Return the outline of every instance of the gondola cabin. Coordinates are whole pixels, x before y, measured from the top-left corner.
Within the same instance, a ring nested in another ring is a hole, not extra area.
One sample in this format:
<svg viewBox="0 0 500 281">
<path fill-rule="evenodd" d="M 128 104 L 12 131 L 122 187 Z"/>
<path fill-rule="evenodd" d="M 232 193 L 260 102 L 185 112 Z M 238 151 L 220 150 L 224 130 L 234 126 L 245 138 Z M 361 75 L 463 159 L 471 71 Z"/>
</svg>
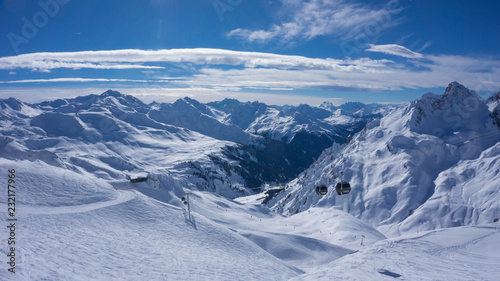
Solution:
<svg viewBox="0 0 500 281">
<path fill-rule="evenodd" d="M 342 181 L 338 183 L 337 183 L 336 187 L 336 191 L 338 195 L 344 195 L 349 194 L 351 190 L 351 187 L 349 183 L 350 182 Z"/>
<path fill-rule="evenodd" d="M 316 186 L 315 190 L 318 195 L 322 195 L 322 196 L 327 194 L 328 190 L 326 186 L 324 185 L 319 185 L 321 186 Z"/>
</svg>

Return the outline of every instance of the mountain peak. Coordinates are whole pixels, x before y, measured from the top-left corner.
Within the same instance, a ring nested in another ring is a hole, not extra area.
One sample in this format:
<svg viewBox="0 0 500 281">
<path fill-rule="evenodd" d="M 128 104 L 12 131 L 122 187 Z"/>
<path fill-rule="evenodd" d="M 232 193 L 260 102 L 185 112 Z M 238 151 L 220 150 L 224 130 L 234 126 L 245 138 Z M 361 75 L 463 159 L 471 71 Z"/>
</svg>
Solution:
<svg viewBox="0 0 500 281">
<path fill-rule="evenodd" d="M 173 104 L 174 106 L 178 106 L 181 105 L 186 106 L 191 105 L 190 99 L 186 97 L 184 98 L 180 98 L 176 100 Z"/>
<path fill-rule="evenodd" d="M 9 98 L 0 100 L 0 108 L 5 109 L 5 106 L 8 106 L 13 109 L 18 111 L 19 110 L 22 108 L 22 102 L 19 100 L 12 97 Z"/>
<path fill-rule="evenodd" d="M 122 97 L 126 96 L 120 93 L 120 92 L 109 89 L 105 92 L 101 94 L 102 99 L 103 98 L 111 96 L 112 97 Z"/>
<path fill-rule="evenodd" d="M 216 109 L 228 112 L 232 109 L 242 104 L 241 102 L 235 99 L 229 98 L 225 98 L 224 100 L 220 101 L 216 101 L 207 103 L 207 105 L 208 105 Z"/>
<path fill-rule="evenodd" d="M 107 91 L 103 93 L 98 97 L 101 99 L 106 103 L 115 104 L 119 104 L 134 108 L 136 110 L 143 112 L 149 108 L 146 104 L 139 99 L 131 95 L 129 95 L 123 94 L 117 91 L 111 90 L 107 90 Z M 108 96 L 116 99 L 116 101 L 107 100 Z M 94 104 L 95 101 L 90 102 Z"/>
<path fill-rule="evenodd" d="M 198 101 L 187 96 L 181 99 L 189 103 L 199 104 L 199 103 Z"/>
<path fill-rule="evenodd" d="M 489 97 L 487 98 L 486 103 L 497 102 L 497 103 L 500 102 L 500 91 L 498 92 L 493 94 Z"/>
<path fill-rule="evenodd" d="M 447 87 L 444 94 L 443 93 L 443 98 L 446 97 L 452 97 L 467 98 L 473 96 L 475 96 L 481 99 L 478 94 L 474 91 L 467 88 L 461 84 L 457 82 L 451 82 Z"/>
<path fill-rule="evenodd" d="M 438 95 L 430 92 L 423 94 L 422 98 L 416 102 L 416 107 L 427 107 L 432 112 L 439 110 L 443 110 L 448 107 L 452 107 L 456 105 L 463 107 L 465 106 L 470 107 L 476 107 L 480 103 L 484 103 L 484 100 L 474 91 L 467 88 L 461 84 L 457 82 L 451 82 L 447 87 L 445 91 L 442 95 Z"/>
<path fill-rule="evenodd" d="M 186 111 L 184 112 L 191 111 L 202 111 L 202 112 L 206 110 L 206 106 L 193 99 L 188 97 L 183 97 L 185 98 L 180 98 L 176 100 L 173 104 L 168 104 L 167 107 L 170 108 L 175 108 L 175 110 L 180 111 Z"/>
<path fill-rule="evenodd" d="M 206 110 L 206 105 L 199 102 L 199 101 L 192 98 L 185 96 L 182 100 L 186 103 L 194 107 L 203 111 Z"/>
<path fill-rule="evenodd" d="M 461 129 L 467 128 L 471 130 L 482 128 L 486 121 L 489 112 L 483 99 L 475 92 L 456 82 L 451 82 L 442 95 L 438 95 L 431 93 L 424 94 L 421 99 L 414 104 L 415 109 L 412 115 L 412 123 L 410 126 L 413 131 L 421 133 L 426 133 L 439 136 Z"/>
<path fill-rule="evenodd" d="M 323 101 L 319 107 L 320 108 L 321 108 L 332 111 L 336 109 L 337 108 L 332 102 L 324 101 L 324 103 Z"/>
<path fill-rule="evenodd" d="M 450 83 L 449 83 L 445 91 L 444 95 L 446 95 L 450 93 L 455 92 L 458 90 L 464 90 L 468 89 L 466 88 L 461 84 L 455 81 Z"/>
<path fill-rule="evenodd" d="M 357 111 L 366 107 L 366 104 L 359 102 L 347 102 L 338 107 L 340 108 L 347 112 L 352 113 L 356 112 Z"/>
<path fill-rule="evenodd" d="M 221 103 L 226 104 L 241 104 L 241 102 L 236 99 L 230 98 L 226 98 L 222 100 Z"/>
</svg>

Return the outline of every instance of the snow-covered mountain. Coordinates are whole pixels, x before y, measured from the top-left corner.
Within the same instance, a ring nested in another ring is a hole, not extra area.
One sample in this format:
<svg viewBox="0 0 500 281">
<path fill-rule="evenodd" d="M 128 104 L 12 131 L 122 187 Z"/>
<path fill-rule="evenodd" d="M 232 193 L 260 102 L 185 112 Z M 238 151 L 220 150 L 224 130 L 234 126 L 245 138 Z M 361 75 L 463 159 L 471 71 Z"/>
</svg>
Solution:
<svg viewBox="0 0 500 281">
<path fill-rule="evenodd" d="M 38 104 L 28 104 L 12 98 L 0 101 L 1 157 L 22 160 L 41 160 L 58 167 L 67 167 L 72 170 L 83 170 L 94 173 L 107 180 L 121 180 L 128 174 L 134 177 L 150 174 L 169 174 L 183 186 L 203 190 L 215 191 L 231 198 L 251 193 L 267 182 L 282 183 L 294 178 L 317 158 L 325 147 L 331 146 L 334 141 L 343 142 L 347 134 L 359 131 L 366 121 L 362 118 L 354 122 L 335 125 L 319 120 L 325 117 L 340 120 L 324 109 L 302 106 L 295 108 L 288 107 L 286 113 L 292 117 L 281 123 L 273 118 L 277 109 L 258 102 L 248 103 L 226 100 L 217 103 L 203 104 L 189 98 L 180 99 L 172 104 L 160 103 L 146 104 L 136 98 L 110 90 L 100 95 L 94 95 L 43 102 Z M 291 141 L 284 141 L 283 137 L 272 138 L 269 130 L 290 136 Z M 280 124 L 265 124 L 264 118 Z"/>
<path fill-rule="evenodd" d="M 164 103 L 153 106 L 149 113 L 149 117 L 156 121 L 192 130 L 219 140 L 225 140 L 245 144 L 250 144 L 258 142 L 258 137 L 245 132 L 237 126 L 220 122 L 225 117 L 224 113 L 189 98 L 178 99 L 174 104 L 168 104 Z"/>
<path fill-rule="evenodd" d="M 349 102 L 338 107 L 325 102 L 319 108 L 304 104 L 297 106 L 270 106 L 257 102 L 249 102 L 243 103 L 233 99 L 226 99 L 222 101 L 209 103 L 210 106 L 227 114 L 223 119 L 224 123 L 238 126 L 244 131 L 253 135 L 258 135 L 288 144 L 291 149 L 307 157 L 299 162 L 302 170 L 309 166 L 323 151 L 334 143 L 345 143 L 348 138 L 363 129 L 368 121 L 379 118 L 396 108 L 395 106 L 387 105 L 355 103 Z"/>
<path fill-rule="evenodd" d="M 374 110 L 352 103 L 345 110 L 308 107 L 271 107 L 257 103 L 242 103 L 229 99 L 213 106 L 185 98 L 173 104 L 144 104 L 140 100 L 111 91 L 101 94 L 29 105 L 15 99 L 0 100 L 0 169 L 15 174 L 16 198 L 16 273 L 7 280 L 312 280 L 391 280 L 395 278 L 422 280 L 450 279 L 455 280 L 496 280 L 498 275 L 500 228 L 492 219 L 498 218 L 500 153 L 499 133 L 496 122 L 494 99 L 486 102 L 457 83 L 452 83 L 443 96 L 431 95 L 369 123 L 347 144 L 333 143 L 310 168 L 286 186 L 232 200 L 227 198 L 251 194 L 249 187 L 267 181 L 284 181 L 293 173 L 285 169 L 306 162 L 296 140 L 301 133 L 309 137 L 319 132 L 331 139 L 328 122 L 347 125 L 369 120 L 368 114 L 384 114 L 384 108 Z M 332 194 L 331 187 L 340 177 L 350 181 L 353 187 L 351 194 L 340 197 Z M 250 125 L 291 136 L 291 141 L 272 139 L 248 130 Z M 319 183 L 329 184 L 330 194 L 320 198 L 312 189 Z M 272 115 L 293 116 L 273 128 Z M 0 205 L 7 206 L 11 199 L 5 191 L 0 197 Z M 0 246 L 0 255 L 6 257 L 12 250 Z M 241 115 L 228 112 L 240 105 Z M 3 227 L 0 234 L 8 238 L 8 228 Z M 433 230 L 437 228 L 462 225 L 472 226 Z M 283 128 L 296 129 L 307 124 L 292 134 Z M 4 211 L 0 216 L 5 223 L 8 217 Z M 274 212 L 260 202 L 273 205 Z"/>
<path fill-rule="evenodd" d="M 223 152 L 231 148 L 240 153 L 237 143 L 218 140 L 191 130 L 155 120 L 149 116 L 152 111 L 150 106 L 131 96 L 126 96 L 116 92 L 109 91 L 101 95 L 93 95 L 71 99 L 58 100 L 31 105 L 12 99 L 2 101 L 2 120 L 1 131 L 2 139 L 0 156 L 9 159 L 34 161 L 38 159 L 57 167 L 64 167 L 73 171 L 84 171 L 92 173 L 108 181 L 124 179 L 125 175 L 138 176 L 157 173 L 169 175 L 182 185 L 196 187 L 200 189 L 215 190 L 233 197 L 237 194 L 248 194 L 244 180 L 237 174 L 229 174 L 211 160 L 215 157 L 232 162 L 225 157 Z"/>
<path fill-rule="evenodd" d="M 319 106 L 330 111 L 339 113 L 343 115 L 357 117 L 363 117 L 368 118 L 372 117 L 375 118 L 379 118 L 387 114 L 387 112 L 395 108 L 395 106 L 387 106 L 379 104 L 366 104 L 359 102 L 347 102 L 339 106 L 335 106 L 329 102 L 324 102 Z"/>
<path fill-rule="evenodd" d="M 304 104 L 297 106 L 269 106 L 263 103 L 253 102 L 242 103 L 237 100 L 226 99 L 222 101 L 209 103 L 209 105 L 222 111 L 228 114 L 223 122 L 236 125 L 249 133 L 265 136 L 270 138 L 288 143 L 300 142 L 300 139 L 308 138 L 312 141 L 317 141 L 323 139 L 328 140 L 331 145 L 332 141 L 344 143 L 348 136 L 358 132 L 370 119 L 379 118 L 395 108 L 395 106 L 387 105 L 355 103 L 349 102 L 337 107 L 330 103 L 324 102 L 319 108 Z"/>
<path fill-rule="evenodd" d="M 499 173 L 500 169 L 500 132 L 495 123 L 494 113 L 489 110 L 486 101 L 472 91 L 455 82 L 449 85 L 443 95 L 424 94 L 421 99 L 396 110 L 379 120 L 369 123 L 365 130 L 357 134 L 347 146 L 336 145 L 326 150 L 314 164 L 296 179 L 287 184 L 283 192 L 267 203 L 275 210 L 287 214 L 302 212 L 314 206 L 333 206 L 346 211 L 378 228 L 388 235 L 398 235 L 399 231 L 410 232 L 446 227 L 491 222 L 500 216 L 498 212 L 500 197 Z M 340 179 L 349 181 L 352 187 L 351 194 L 338 196 L 333 189 Z M 329 193 L 323 197 L 315 194 L 315 185 L 328 185 Z"/>
</svg>

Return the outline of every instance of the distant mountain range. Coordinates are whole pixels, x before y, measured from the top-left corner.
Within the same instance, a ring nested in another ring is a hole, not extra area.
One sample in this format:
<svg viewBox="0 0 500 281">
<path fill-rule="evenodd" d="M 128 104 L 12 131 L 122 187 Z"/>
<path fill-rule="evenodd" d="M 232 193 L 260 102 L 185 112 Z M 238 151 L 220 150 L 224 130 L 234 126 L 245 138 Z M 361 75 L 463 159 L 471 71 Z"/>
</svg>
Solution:
<svg viewBox="0 0 500 281">
<path fill-rule="evenodd" d="M 324 150 L 336 143 L 345 143 L 347 138 L 362 130 L 369 121 L 382 116 L 396 107 L 376 104 L 347 103 L 339 107 L 326 103 L 317 108 L 308 105 L 292 106 L 271 106 L 257 102 L 241 102 L 230 99 L 204 104 L 190 98 L 180 99 L 173 103 L 156 103 L 146 104 L 136 98 L 110 90 L 102 94 L 30 104 L 12 98 L 0 101 L 0 156 L 9 159 L 39 161 L 76 171 L 82 170 L 93 173 L 109 182 L 124 179 L 126 174 L 140 176 L 151 174 L 169 175 L 175 183 L 186 187 L 217 192 L 231 198 L 259 191 L 265 183 L 281 184 L 293 179 L 315 161 Z"/>
</svg>

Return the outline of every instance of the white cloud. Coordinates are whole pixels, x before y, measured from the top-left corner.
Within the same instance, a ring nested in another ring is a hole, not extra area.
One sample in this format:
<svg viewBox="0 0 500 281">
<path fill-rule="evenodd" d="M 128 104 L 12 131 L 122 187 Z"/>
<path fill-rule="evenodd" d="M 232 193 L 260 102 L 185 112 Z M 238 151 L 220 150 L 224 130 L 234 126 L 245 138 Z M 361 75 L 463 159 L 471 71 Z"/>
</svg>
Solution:
<svg viewBox="0 0 500 281">
<path fill-rule="evenodd" d="M 281 23 L 275 24 L 266 30 L 235 29 L 228 33 L 228 37 L 235 37 L 246 41 L 262 43 L 274 39 L 289 41 L 298 39 L 303 40 L 308 40 L 325 35 L 332 35 L 340 38 L 344 40 L 350 40 L 361 35 L 372 35 L 393 26 L 398 25 L 401 21 L 392 17 L 401 11 L 399 0 L 389 0 L 385 6 L 380 8 L 374 8 L 365 4 L 358 4 L 351 1 L 339 0 L 313 0 L 307 1 L 295 0 L 293 1 L 282 1 L 282 9 L 281 13 L 288 15 Z"/>
<path fill-rule="evenodd" d="M 393 44 L 379 45 L 369 44 L 370 48 L 365 50 L 367 51 L 374 52 L 378 52 L 392 55 L 404 57 L 409 58 L 415 58 L 415 59 L 425 57 L 421 54 L 416 52 L 414 52 L 403 46 L 397 45 L 398 44 Z"/>
<path fill-rule="evenodd" d="M 116 85 L 139 88 L 143 87 L 175 89 L 178 91 L 230 93 L 242 92 L 254 90 L 276 92 L 299 90 L 350 91 L 378 91 L 442 87 L 453 81 L 458 81 L 473 89 L 493 92 L 500 90 L 500 61 L 493 58 L 474 58 L 462 56 L 436 55 L 426 55 L 417 60 L 409 60 L 406 65 L 390 60 L 375 60 L 368 58 L 352 59 L 310 58 L 306 57 L 253 52 L 244 52 L 216 49 L 174 49 L 170 50 L 120 50 L 62 53 L 39 53 L 0 58 L 0 69 L 16 70 L 29 67 L 46 70 L 76 66 L 83 64 L 99 69 L 104 65 L 119 69 L 134 65 L 149 67 L 154 64 L 155 70 L 137 70 L 136 79 L 109 79 L 106 70 L 99 70 L 97 78 L 58 78 L 52 73 L 42 74 L 49 79 L 27 79 L 15 81 L 6 81 L 2 83 L 17 84 L 43 82 L 77 82 L 90 84 L 94 82 L 111 82 Z M 399 55 L 418 57 L 419 54 L 398 45 L 374 45 L 370 47 L 386 53 L 392 52 Z"/>
<path fill-rule="evenodd" d="M 19 69 L 30 69 L 36 71 L 48 71 L 52 69 L 65 68 L 82 69 L 80 68 L 97 69 L 166 69 L 162 66 L 153 66 L 141 65 L 141 63 L 154 63 L 158 64 L 169 63 L 203 65 L 228 65 L 233 66 L 242 65 L 246 67 L 264 67 L 310 69 L 331 69 L 349 71 L 356 69 L 362 71 L 367 68 L 382 67 L 392 61 L 386 60 L 373 60 L 364 58 L 356 60 L 323 59 L 265 53 L 233 51 L 229 50 L 196 48 L 191 49 L 147 50 L 122 50 L 100 51 L 66 52 L 36 53 L 0 58 L 0 69 L 8 70 Z"/>
</svg>

